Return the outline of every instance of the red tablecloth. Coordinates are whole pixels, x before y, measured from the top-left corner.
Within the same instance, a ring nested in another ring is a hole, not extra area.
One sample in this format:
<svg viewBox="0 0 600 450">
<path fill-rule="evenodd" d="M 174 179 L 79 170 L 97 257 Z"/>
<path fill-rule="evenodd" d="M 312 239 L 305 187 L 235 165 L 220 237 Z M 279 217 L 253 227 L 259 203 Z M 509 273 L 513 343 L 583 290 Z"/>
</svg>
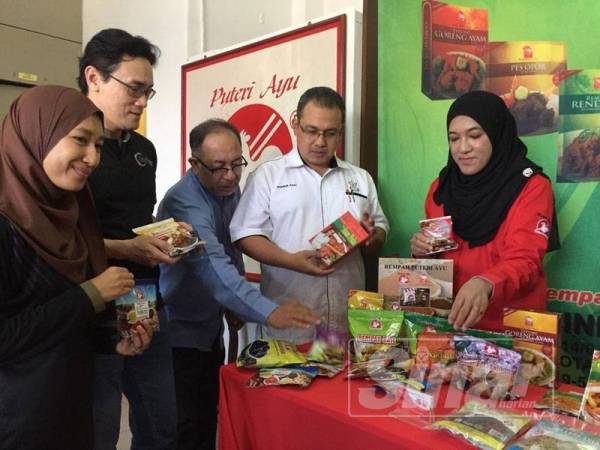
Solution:
<svg viewBox="0 0 600 450">
<path fill-rule="evenodd" d="M 256 371 L 237 369 L 233 364 L 222 367 L 220 376 L 219 439 L 221 450 L 333 450 L 444 449 L 472 449 L 473 447 L 443 431 L 428 429 L 422 420 L 406 419 L 401 420 L 389 415 L 401 412 L 397 405 L 390 405 L 388 399 L 376 394 L 369 381 L 353 380 L 349 383 L 341 374 L 332 379 L 318 377 L 306 390 L 293 387 L 278 387 L 246 388 L 245 383 Z M 530 387 L 525 397 L 513 405 L 530 412 L 535 401 L 541 398 L 546 389 Z M 458 405 L 446 405 L 455 402 L 459 395 L 458 407 L 466 399 L 457 390 L 453 401 L 445 400 L 443 407 L 438 407 L 437 413 L 448 413 Z M 446 395 L 446 387 L 441 395 Z"/>
</svg>

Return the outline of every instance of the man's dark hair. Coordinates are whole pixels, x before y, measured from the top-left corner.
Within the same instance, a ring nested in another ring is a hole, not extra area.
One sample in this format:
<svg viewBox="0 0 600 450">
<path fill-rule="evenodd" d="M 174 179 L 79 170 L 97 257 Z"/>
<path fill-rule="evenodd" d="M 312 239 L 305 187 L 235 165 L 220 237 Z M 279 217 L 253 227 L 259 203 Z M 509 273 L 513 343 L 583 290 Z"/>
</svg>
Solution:
<svg viewBox="0 0 600 450">
<path fill-rule="evenodd" d="M 321 86 L 317 87 L 313 87 L 305 91 L 301 96 L 298 102 L 296 113 L 299 120 L 306 105 L 311 101 L 313 101 L 321 107 L 328 108 L 336 108 L 340 110 L 342 115 L 342 121 L 344 120 L 345 114 L 345 104 L 343 99 L 339 93 L 328 87 Z"/>
<path fill-rule="evenodd" d="M 93 66 L 102 74 L 103 80 L 106 80 L 122 61 L 125 55 L 135 58 L 139 57 L 147 59 L 152 66 L 154 66 L 160 54 L 160 49 L 149 41 L 141 36 L 134 36 L 123 30 L 111 28 L 100 31 L 88 42 L 79 61 L 79 73 L 78 82 L 81 92 L 87 95 L 88 91 L 88 87 L 84 71 L 87 66 Z"/>
<path fill-rule="evenodd" d="M 197 154 L 200 150 L 204 141 L 209 134 L 227 131 L 232 133 L 241 145 L 241 138 L 238 129 L 230 123 L 222 119 L 214 118 L 202 122 L 191 130 L 189 137 L 189 143 L 193 154 Z"/>
</svg>

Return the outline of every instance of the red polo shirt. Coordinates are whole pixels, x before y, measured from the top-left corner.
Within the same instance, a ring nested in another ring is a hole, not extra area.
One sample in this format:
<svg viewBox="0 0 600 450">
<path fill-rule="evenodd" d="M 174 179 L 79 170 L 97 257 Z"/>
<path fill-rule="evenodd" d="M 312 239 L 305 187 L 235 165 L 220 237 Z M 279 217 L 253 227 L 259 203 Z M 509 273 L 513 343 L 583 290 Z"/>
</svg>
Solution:
<svg viewBox="0 0 600 450">
<path fill-rule="evenodd" d="M 502 330 L 503 307 L 511 307 L 522 309 L 546 310 L 546 280 L 543 270 L 543 260 L 547 247 L 553 212 L 553 194 L 550 181 L 541 175 L 535 175 L 527 183 L 515 201 L 493 240 L 484 245 L 472 248 L 458 236 L 453 236 L 459 245 L 457 249 L 439 254 L 439 258 L 454 260 L 454 296 L 466 281 L 475 276 L 487 279 L 494 285 L 490 304 L 483 318 L 475 327 L 490 330 Z M 426 200 L 425 209 L 427 218 L 445 216 L 443 206 L 434 202 L 433 195 L 438 185 L 438 178 L 431 184 Z"/>
</svg>

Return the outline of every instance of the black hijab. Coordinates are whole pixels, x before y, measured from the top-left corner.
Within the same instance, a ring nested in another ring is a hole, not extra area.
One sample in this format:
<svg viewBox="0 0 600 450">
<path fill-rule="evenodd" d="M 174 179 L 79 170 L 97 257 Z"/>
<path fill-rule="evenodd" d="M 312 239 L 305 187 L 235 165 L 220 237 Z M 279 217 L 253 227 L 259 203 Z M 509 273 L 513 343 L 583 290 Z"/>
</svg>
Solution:
<svg viewBox="0 0 600 450">
<path fill-rule="evenodd" d="M 447 166 L 439 173 L 439 185 L 433 196 L 436 203 L 443 206 L 445 214 L 452 216 L 454 232 L 469 244 L 471 248 L 486 244 L 494 238 L 500 226 L 506 217 L 512 205 L 530 178 L 536 174 L 544 175 L 541 167 L 526 158 L 527 146 L 519 139 L 515 120 L 502 99 L 496 95 L 485 91 L 472 91 L 454 101 L 447 114 L 447 129 L 454 118 L 462 115 L 470 117 L 480 125 L 487 135 L 492 145 L 492 155 L 487 165 L 479 173 L 472 175 L 463 175 L 449 151 Z M 560 248 L 556 215 L 554 210 L 548 249 L 550 251 Z"/>
</svg>

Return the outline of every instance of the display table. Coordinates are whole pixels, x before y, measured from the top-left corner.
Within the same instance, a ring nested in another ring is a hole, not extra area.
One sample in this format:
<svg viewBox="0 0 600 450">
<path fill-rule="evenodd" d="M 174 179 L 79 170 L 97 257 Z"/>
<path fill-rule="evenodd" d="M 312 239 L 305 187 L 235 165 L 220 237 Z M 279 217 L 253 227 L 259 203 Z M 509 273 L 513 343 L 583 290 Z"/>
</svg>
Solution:
<svg viewBox="0 0 600 450">
<path fill-rule="evenodd" d="M 222 367 L 220 375 L 219 437 L 220 450 L 330 450 L 335 449 L 356 450 L 441 449 L 472 449 L 473 447 L 443 431 L 427 429 L 422 421 L 409 419 L 399 419 L 392 416 L 402 412 L 397 405 L 390 405 L 389 399 L 373 390 L 372 383 L 362 380 L 353 380 L 349 383 L 341 374 L 332 379 L 318 377 L 306 390 L 291 386 L 281 387 L 248 388 L 244 385 L 256 371 L 239 369 L 232 364 Z M 521 411 L 530 410 L 534 403 L 542 397 L 546 389 L 531 386 L 524 398 L 515 403 Z M 448 413 L 458 406 L 446 403 L 464 403 L 465 395 L 457 391 L 451 402 L 447 400 L 437 409 L 438 413 Z M 501 402 L 505 409 L 510 402 Z"/>
</svg>

